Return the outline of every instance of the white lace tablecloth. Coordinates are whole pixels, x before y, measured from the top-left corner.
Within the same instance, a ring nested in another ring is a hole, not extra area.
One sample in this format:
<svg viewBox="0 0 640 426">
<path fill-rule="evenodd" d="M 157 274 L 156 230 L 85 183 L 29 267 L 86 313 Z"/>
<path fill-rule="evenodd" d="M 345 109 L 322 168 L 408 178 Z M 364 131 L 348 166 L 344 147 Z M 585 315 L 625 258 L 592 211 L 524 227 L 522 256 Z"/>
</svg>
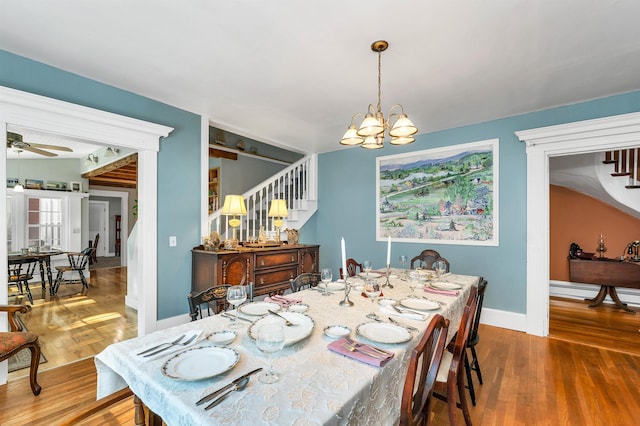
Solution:
<svg viewBox="0 0 640 426">
<path fill-rule="evenodd" d="M 167 378 L 161 372 L 161 368 L 170 355 L 143 362 L 132 354 L 156 342 L 161 342 L 190 330 L 197 329 L 204 331 L 203 335 L 228 328 L 229 319 L 219 315 L 111 345 L 95 357 L 98 376 L 98 399 L 127 386 L 153 411 L 169 425 L 210 425 L 214 424 L 245 425 L 347 425 L 397 424 L 401 395 L 411 349 L 417 344 L 429 321 L 419 321 L 395 317 L 400 321 L 420 329 L 409 342 L 401 344 L 375 344 L 380 347 L 395 352 L 395 357 L 382 368 L 367 365 L 328 350 L 327 345 L 333 341 L 323 334 L 325 326 L 339 324 L 349 326 L 353 331 L 351 336 L 363 340 L 354 334 L 358 324 L 370 321 L 365 315 L 372 310 L 370 299 L 362 297 L 358 291 L 352 290 L 349 296 L 354 303 L 354 307 L 342 307 L 337 304 L 344 298 L 344 291 L 339 291 L 328 297 L 312 290 L 306 290 L 288 296 L 301 300 L 310 306 L 306 314 L 313 318 L 315 327 L 310 337 L 273 355 L 273 364 L 280 376 L 280 381 L 275 384 L 261 384 L 255 374 L 243 392 L 235 392 L 212 410 L 207 411 L 194 403 L 201 397 L 225 385 L 237 377 L 257 367 L 268 367 L 269 361 L 247 334 L 248 327 L 240 328 L 237 339 L 229 345 L 240 354 L 240 360 L 233 369 L 214 378 L 190 382 Z M 450 337 L 458 327 L 465 302 L 471 285 L 477 285 L 478 277 L 449 274 L 446 278 L 449 282 L 461 284 L 462 288 L 458 296 L 426 294 L 430 299 L 444 302 L 443 308 L 433 312 L 440 313 L 450 320 Z M 384 297 L 400 300 L 410 293 L 408 282 L 398 278 L 392 278 L 393 289 L 383 288 Z M 208 345 L 209 341 L 204 340 L 198 345 Z M 381 314 L 380 309 L 376 304 L 376 311 Z"/>
</svg>

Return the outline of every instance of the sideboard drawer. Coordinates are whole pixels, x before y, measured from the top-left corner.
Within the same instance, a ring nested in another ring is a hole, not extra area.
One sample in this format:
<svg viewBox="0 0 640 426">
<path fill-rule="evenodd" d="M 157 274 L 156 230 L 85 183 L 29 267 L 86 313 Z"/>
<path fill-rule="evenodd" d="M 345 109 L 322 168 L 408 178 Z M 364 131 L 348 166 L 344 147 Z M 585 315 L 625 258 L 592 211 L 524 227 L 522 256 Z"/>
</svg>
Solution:
<svg viewBox="0 0 640 426">
<path fill-rule="evenodd" d="M 283 269 L 270 270 L 262 272 L 255 271 L 254 291 L 254 295 L 281 293 L 290 288 L 290 280 L 294 278 L 298 275 L 298 266 L 296 265 Z"/>
<path fill-rule="evenodd" d="M 268 268 L 282 265 L 293 264 L 297 265 L 299 262 L 299 254 L 298 250 L 289 250 L 289 251 L 278 253 L 256 253 L 255 260 L 255 264 L 254 269 L 257 270 L 263 268 Z"/>
</svg>

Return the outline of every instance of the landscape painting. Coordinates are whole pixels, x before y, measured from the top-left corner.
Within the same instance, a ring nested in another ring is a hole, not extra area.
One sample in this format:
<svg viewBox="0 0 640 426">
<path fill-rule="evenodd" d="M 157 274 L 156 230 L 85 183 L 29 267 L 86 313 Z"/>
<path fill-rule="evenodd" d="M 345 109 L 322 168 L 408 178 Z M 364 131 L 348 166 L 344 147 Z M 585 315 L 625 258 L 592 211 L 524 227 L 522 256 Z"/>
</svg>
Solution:
<svg viewBox="0 0 640 426">
<path fill-rule="evenodd" d="M 486 141 L 476 142 L 377 158 L 377 203 L 376 238 L 385 241 L 390 234 L 392 241 L 406 242 L 498 246 L 498 138 Z"/>
</svg>

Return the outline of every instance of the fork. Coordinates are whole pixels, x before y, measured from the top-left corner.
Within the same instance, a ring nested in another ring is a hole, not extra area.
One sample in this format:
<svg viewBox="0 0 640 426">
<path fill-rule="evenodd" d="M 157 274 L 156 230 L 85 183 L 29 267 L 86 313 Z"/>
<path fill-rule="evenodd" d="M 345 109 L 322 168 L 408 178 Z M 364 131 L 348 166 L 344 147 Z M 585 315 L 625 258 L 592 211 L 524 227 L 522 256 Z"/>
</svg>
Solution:
<svg viewBox="0 0 640 426">
<path fill-rule="evenodd" d="M 186 335 L 182 334 L 172 342 L 165 342 L 148 349 L 145 350 L 137 354 L 138 356 L 146 354 L 150 352 L 152 352 L 166 345 L 174 345 L 179 343 L 185 336 Z"/>
<path fill-rule="evenodd" d="M 383 359 L 387 357 L 387 355 L 383 355 L 377 352 L 373 351 L 364 350 L 362 347 L 356 346 L 347 343 L 343 343 L 343 348 L 351 352 L 359 352 L 371 357 L 379 359 Z"/>
<path fill-rule="evenodd" d="M 197 334 L 193 334 L 190 338 L 183 342 L 173 343 L 173 341 L 170 345 L 151 353 L 144 355 L 144 357 L 147 357 L 155 355 L 168 349 L 175 346 L 186 346 L 190 344 L 197 336 Z"/>
<path fill-rule="evenodd" d="M 294 323 L 293 323 L 283 316 L 276 312 L 269 309 L 268 308 L 268 312 L 274 315 L 279 317 L 285 321 L 285 325 L 288 326 L 294 326 L 299 325 Z"/>
<path fill-rule="evenodd" d="M 360 347 L 364 347 L 371 350 L 372 351 L 376 352 L 378 355 L 386 357 L 392 354 L 388 353 L 390 352 L 384 351 L 373 346 L 354 341 L 353 339 L 348 336 L 345 336 L 345 340 L 347 343 L 349 345 L 356 348 Z"/>
</svg>

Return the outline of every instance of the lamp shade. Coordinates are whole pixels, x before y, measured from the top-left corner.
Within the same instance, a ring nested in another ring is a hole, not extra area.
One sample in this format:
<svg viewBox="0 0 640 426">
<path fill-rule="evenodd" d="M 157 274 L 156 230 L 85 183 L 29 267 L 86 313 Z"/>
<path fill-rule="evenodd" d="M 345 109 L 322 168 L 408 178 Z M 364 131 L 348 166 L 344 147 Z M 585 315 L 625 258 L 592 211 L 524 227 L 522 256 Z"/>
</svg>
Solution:
<svg viewBox="0 0 640 426">
<path fill-rule="evenodd" d="M 221 210 L 221 215 L 230 215 L 234 216 L 239 215 L 246 215 L 247 213 L 245 204 L 243 196 L 239 195 L 226 195 L 225 200 L 223 206 Z"/>
<path fill-rule="evenodd" d="M 393 137 L 406 137 L 415 134 L 418 130 L 408 118 L 405 114 L 401 114 L 395 122 L 389 133 Z"/>
<path fill-rule="evenodd" d="M 356 126 L 352 124 L 344 135 L 340 142 L 341 144 L 346 145 L 357 145 L 362 143 L 364 139 L 363 138 L 363 137 L 358 136 L 357 131 L 355 127 Z"/>
<path fill-rule="evenodd" d="M 358 128 L 357 134 L 362 137 L 375 136 L 382 132 L 384 128 L 382 124 L 376 117 L 371 114 L 367 114 L 367 115 L 361 124 L 359 130 Z"/>
<path fill-rule="evenodd" d="M 268 217 L 288 217 L 288 212 L 286 200 L 282 199 L 274 199 L 271 201 L 270 208 L 268 213 Z"/>
</svg>

